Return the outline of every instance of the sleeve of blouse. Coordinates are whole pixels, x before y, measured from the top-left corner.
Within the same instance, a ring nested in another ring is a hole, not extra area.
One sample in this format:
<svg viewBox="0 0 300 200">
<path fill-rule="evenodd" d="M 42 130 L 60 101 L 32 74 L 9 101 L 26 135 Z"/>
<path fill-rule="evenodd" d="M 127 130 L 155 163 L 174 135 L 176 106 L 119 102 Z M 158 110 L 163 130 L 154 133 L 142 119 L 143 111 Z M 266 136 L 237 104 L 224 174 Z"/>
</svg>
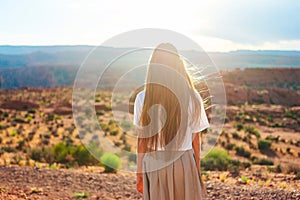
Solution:
<svg viewBox="0 0 300 200">
<path fill-rule="evenodd" d="M 140 99 L 140 95 L 138 94 L 136 97 L 134 104 L 134 110 L 133 123 L 136 127 L 140 128 L 139 123 L 139 119 L 141 115 L 142 109 L 142 104 Z"/>
<path fill-rule="evenodd" d="M 200 124 L 197 125 L 199 126 L 194 127 L 193 132 L 194 133 L 200 132 L 209 127 L 210 125 L 204 108 L 204 104 L 202 98 L 198 92 L 194 92 L 196 93 L 196 96 L 200 102 L 201 108 L 201 120 Z"/>
</svg>

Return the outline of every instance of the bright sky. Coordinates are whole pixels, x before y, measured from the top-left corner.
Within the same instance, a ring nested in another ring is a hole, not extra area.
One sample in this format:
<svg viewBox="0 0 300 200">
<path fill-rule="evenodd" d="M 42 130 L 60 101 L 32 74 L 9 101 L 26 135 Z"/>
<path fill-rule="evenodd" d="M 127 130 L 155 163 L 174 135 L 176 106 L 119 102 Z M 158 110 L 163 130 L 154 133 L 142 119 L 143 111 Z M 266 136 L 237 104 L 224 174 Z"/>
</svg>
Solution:
<svg viewBox="0 0 300 200">
<path fill-rule="evenodd" d="M 300 0 L 294 0 L 212 0 L 203 1 L 199 0 L 186 0 L 182 1 L 166 0 L 153 0 L 149 1 L 137 0 L 110 0 L 106 1 L 88 0 L 28 0 L 24 1 L 12 0 L 1 0 L 0 7 L 0 45 L 74 45 L 79 44 L 98 45 L 110 38 L 123 32 L 141 28 L 159 28 L 172 30 L 185 35 L 194 40 L 206 51 L 227 51 L 241 49 L 254 49 L 300 50 Z"/>
</svg>

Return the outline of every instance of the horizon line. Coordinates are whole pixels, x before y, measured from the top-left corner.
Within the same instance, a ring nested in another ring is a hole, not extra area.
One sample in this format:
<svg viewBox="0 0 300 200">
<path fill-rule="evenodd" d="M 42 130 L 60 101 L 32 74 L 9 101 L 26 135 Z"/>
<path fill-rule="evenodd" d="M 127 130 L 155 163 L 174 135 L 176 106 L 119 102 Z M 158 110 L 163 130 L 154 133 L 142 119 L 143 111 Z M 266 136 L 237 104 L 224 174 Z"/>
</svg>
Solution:
<svg viewBox="0 0 300 200">
<path fill-rule="evenodd" d="M 29 44 L 21 45 L 23 44 L 18 45 L 14 44 L 0 44 L 0 47 L 81 47 L 79 46 L 86 47 L 94 47 L 99 46 L 109 48 L 120 48 L 118 49 L 127 48 L 144 48 L 142 47 L 125 47 L 127 46 L 122 47 L 110 46 L 99 45 L 83 44 L 52 44 L 54 45 L 48 44 L 42 44 L 44 45 L 36 44 Z M 291 52 L 300 52 L 300 48 L 299 50 L 295 49 L 288 49 L 290 50 L 284 49 L 235 49 L 237 50 L 221 51 L 207 51 L 205 52 L 214 53 L 226 53 L 242 51 L 251 51 L 255 52 L 260 51 L 272 51 Z M 186 49 L 182 51 L 196 51 L 198 50 L 190 49 Z"/>
</svg>

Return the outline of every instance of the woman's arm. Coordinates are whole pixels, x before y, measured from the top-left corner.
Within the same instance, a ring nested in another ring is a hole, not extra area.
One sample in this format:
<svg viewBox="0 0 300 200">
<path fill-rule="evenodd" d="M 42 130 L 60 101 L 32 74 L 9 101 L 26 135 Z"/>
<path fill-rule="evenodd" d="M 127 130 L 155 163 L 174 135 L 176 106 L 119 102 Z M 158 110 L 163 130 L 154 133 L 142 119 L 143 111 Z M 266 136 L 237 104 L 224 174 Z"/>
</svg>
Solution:
<svg viewBox="0 0 300 200">
<path fill-rule="evenodd" d="M 138 192 L 143 193 L 143 179 L 142 162 L 143 158 L 146 151 L 146 142 L 145 138 L 142 138 L 138 137 L 137 150 L 138 155 L 137 158 L 137 180 L 136 187 L 138 191 Z M 140 129 L 138 129 L 138 136 L 141 136 L 142 134 L 142 130 Z"/>
<path fill-rule="evenodd" d="M 193 133 L 193 137 L 192 146 L 194 151 L 196 162 L 197 167 L 199 170 L 200 172 L 200 138 L 199 138 L 201 133 L 199 132 L 195 133 Z"/>
</svg>

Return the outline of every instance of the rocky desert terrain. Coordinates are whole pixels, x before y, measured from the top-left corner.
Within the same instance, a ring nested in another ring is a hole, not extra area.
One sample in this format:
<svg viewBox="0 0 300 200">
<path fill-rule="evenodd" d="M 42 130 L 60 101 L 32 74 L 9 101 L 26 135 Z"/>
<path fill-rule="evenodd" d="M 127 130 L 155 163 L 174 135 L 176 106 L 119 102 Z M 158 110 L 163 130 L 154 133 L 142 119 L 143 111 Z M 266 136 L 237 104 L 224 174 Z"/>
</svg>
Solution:
<svg viewBox="0 0 300 200">
<path fill-rule="evenodd" d="M 214 151 L 209 152 L 201 162 L 202 175 L 211 199 L 300 199 L 300 69 L 250 69 L 225 71 L 222 72 L 227 97 L 226 118 L 222 132 L 218 140 Z M 141 195 L 135 191 L 135 174 L 127 171 L 121 170 L 108 174 L 105 166 L 99 166 L 99 159 L 106 151 L 100 148 L 97 152 L 97 158 L 91 155 L 83 145 L 73 119 L 72 112 L 72 86 L 67 87 L 38 88 L 24 87 L 16 89 L 0 89 L 0 199 L 69 199 L 76 198 L 99 199 L 141 199 Z M 128 131 L 121 130 L 113 119 L 112 108 L 110 104 L 111 91 L 97 91 L 95 98 L 95 106 L 97 118 L 102 130 L 101 134 L 108 139 L 117 147 L 129 152 L 121 161 L 134 169 L 136 157 L 136 138 L 132 137 L 134 127 L 127 123 Z M 206 138 L 206 131 L 201 135 Z M 211 112 L 207 109 L 208 117 Z M 97 141 L 97 136 L 92 140 Z M 130 105 L 132 110 L 132 99 Z"/>
</svg>

